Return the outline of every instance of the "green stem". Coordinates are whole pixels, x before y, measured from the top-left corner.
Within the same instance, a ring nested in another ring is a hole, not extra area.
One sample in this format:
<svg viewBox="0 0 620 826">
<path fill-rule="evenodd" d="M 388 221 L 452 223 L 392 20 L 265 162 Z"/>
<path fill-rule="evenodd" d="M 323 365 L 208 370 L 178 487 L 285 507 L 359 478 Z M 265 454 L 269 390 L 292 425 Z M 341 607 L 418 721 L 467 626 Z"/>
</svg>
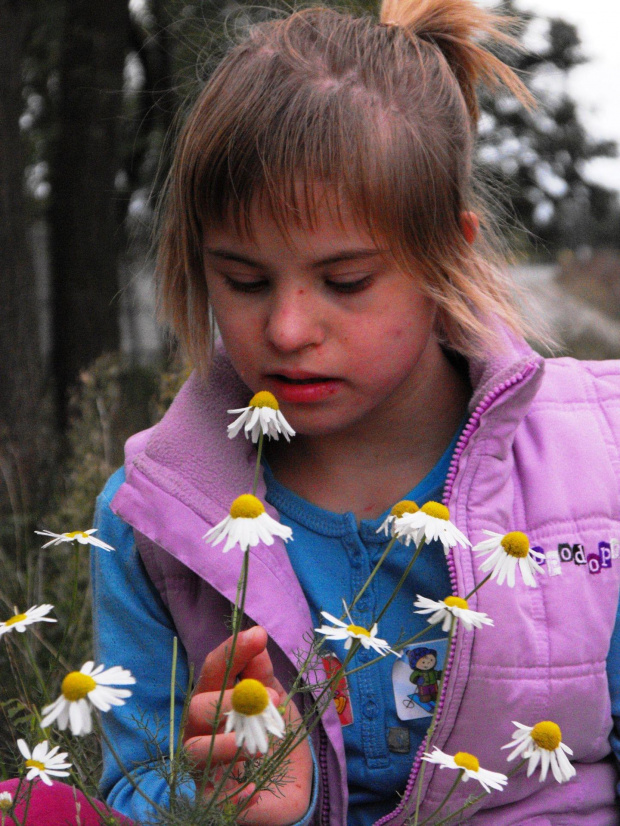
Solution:
<svg viewBox="0 0 620 826">
<path fill-rule="evenodd" d="M 248 579 L 249 563 L 249 547 L 243 551 L 242 567 L 237 588 L 237 595 L 233 611 L 233 622 L 231 644 L 230 650 L 227 654 L 226 665 L 222 685 L 216 706 L 214 718 L 212 725 L 213 734 L 212 734 L 207 758 L 200 785 L 199 796 L 202 800 L 206 786 L 208 774 L 211 768 L 215 743 L 215 735 L 220 723 L 223 700 L 232 668 L 234 653 L 243 618 Z"/>
<path fill-rule="evenodd" d="M 177 739 L 176 749 L 177 753 L 182 746 L 189 711 L 189 707 L 191 699 L 191 693 L 194 680 L 194 663 L 190 663 L 187 689 L 186 690 Z"/>
<path fill-rule="evenodd" d="M 57 655 L 55 666 L 56 667 L 61 658 L 61 654 L 65 651 L 65 644 L 70 630 L 75 630 L 77 618 L 78 589 L 80 544 L 77 540 L 74 540 L 74 565 L 73 588 L 71 600 L 71 604 L 69 610 L 69 619 L 67 624 L 64 629 L 63 634 Z"/>
<path fill-rule="evenodd" d="M 404 572 L 390 597 L 377 617 L 374 621 L 377 625 L 399 592 L 403 586 L 413 566 L 425 544 L 426 538 L 423 536 Z"/>
<path fill-rule="evenodd" d="M 452 617 L 446 650 L 446 657 L 439 684 L 432 719 L 426 735 L 425 751 L 429 752 L 438 714 L 438 711 L 442 696 L 446 672 L 446 666 L 456 625 L 456 619 L 453 615 Z M 426 767 L 426 761 L 422 761 L 417 782 L 418 786 L 414 819 L 414 826 L 418 826 L 419 814 L 424 776 Z"/>
<path fill-rule="evenodd" d="M 227 655 L 226 666 L 223 681 L 215 711 L 213 723 L 211 740 L 208 754 L 199 789 L 199 797 L 203 797 L 209 772 L 211 768 L 215 743 L 215 734 L 220 723 L 222 704 L 232 667 L 232 663 L 238 637 L 243 619 L 249 568 L 249 548 L 242 549 L 243 555 L 242 568 L 238 582 L 232 616 L 232 631 L 231 648 Z M 261 429 L 258 441 L 256 463 L 252 491 L 252 495 L 256 494 L 258 483 L 264 435 Z"/>
<path fill-rule="evenodd" d="M 457 775 L 457 777 L 447 794 L 442 801 L 437 809 L 428 817 L 420 823 L 420 826 L 424 826 L 443 809 L 456 789 L 458 785 L 461 781 L 464 774 L 464 770 L 460 769 Z"/>
<path fill-rule="evenodd" d="M 254 477 L 252 490 L 252 494 L 256 495 L 260 470 L 260 466 L 263 447 L 264 435 L 262 428 L 258 439 L 257 450 L 257 457 Z"/>
<path fill-rule="evenodd" d="M 395 535 L 389 542 L 383 553 L 366 581 L 358 593 L 349 607 L 350 612 L 362 596 L 371 583 L 381 567 L 390 550 L 391 550 L 397 538 Z"/>
<path fill-rule="evenodd" d="M 466 601 L 470 599 L 472 595 L 478 591 L 491 577 L 494 571 L 492 571 L 465 597 Z"/>
<path fill-rule="evenodd" d="M 170 695 L 169 728 L 169 751 L 171 774 L 170 787 L 171 785 L 171 793 L 174 797 L 174 791 L 176 778 L 175 751 L 175 738 L 174 734 L 175 722 L 176 671 L 177 669 L 178 647 L 178 638 L 174 636 L 173 641 L 172 664 L 171 672 Z"/>
<path fill-rule="evenodd" d="M 217 800 L 219 795 L 224 791 L 224 799 L 237 794 L 238 790 L 235 788 L 234 792 L 230 795 L 226 795 L 224 788 L 226 782 L 233 772 L 238 761 L 241 756 L 244 747 L 238 747 L 232 759 L 228 764 L 220 779 L 214 784 L 213 799 Z"/>
<path fill-rule="evenodd" d="M 24 636 L 24 643 L 27 659 L 34 672 L 41 689 L 46 703 L 48 699 L 48 685 L 44 679 L 37 662 L 36 657 L 32 648 L 27 633 Z"/>
</svg>

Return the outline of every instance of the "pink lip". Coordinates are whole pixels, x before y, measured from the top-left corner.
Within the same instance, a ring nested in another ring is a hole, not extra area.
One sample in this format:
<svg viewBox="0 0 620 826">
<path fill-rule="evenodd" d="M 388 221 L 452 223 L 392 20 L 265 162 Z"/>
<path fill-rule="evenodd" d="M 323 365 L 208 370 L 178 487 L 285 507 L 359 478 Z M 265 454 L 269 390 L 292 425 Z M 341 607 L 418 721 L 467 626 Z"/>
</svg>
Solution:
<svg viewBox="0 0 620 826">
<path fill-rule="evenodd" d="M 342 385 L 341 379 L 327 377 L 299 370 L 287 370 L 276 374 L 271 374 L 266 377 L 268 385 L 278 400 L 290 403 L 312 403 L 322 401 L 334 395 Z M 285 380 L 304 381 L 304 384 L 294 384 Z"/>
</svg>

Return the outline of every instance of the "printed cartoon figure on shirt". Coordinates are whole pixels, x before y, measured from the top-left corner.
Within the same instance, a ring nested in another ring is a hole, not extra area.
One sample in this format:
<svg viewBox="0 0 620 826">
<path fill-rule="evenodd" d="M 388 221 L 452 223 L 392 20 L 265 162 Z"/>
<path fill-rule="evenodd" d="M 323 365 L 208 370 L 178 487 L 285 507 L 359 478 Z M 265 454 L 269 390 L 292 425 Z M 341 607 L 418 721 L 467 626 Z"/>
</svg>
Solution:
<svg viewBox="0 0 620 826">
<path fill-rule="evenodd" d="M 434 710 L 441 673 L 436 667 L 437 663 L 437 651 L 431 648 L 421 647 L 408 652 L 407 657 L 412 671 L 409 679 L 412 684 L 417 687 L 417 691 L 407 696 L 410 701 L 418 703 L 421 707 L 430 712 Z"/>
<path fill-rule="evenodd" d="M 429 641 L 427 646 L 412 646 L 404 651 L 405 656 L 393 664 L 392 678 L 397 714 L 401 720 L 413 719 L 432 715 L 437 699 L 446 651 L 447 638 Z"/>
</svg>

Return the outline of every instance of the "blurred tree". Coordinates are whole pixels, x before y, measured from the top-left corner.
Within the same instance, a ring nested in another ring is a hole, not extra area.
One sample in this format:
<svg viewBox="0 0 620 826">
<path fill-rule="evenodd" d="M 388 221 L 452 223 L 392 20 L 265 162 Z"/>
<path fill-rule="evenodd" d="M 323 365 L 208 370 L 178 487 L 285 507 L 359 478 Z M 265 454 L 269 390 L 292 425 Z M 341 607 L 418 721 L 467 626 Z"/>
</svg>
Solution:
<svg viewBox="0 0 620 826">
<path fill-rule="evenodd" d="M 16 521 L 32 511 L 37 483 L 38 456 L 37 441 L 41 393 L 39 322 L 34 268 L 27 239 L 27 211 L 23 190 L 24 166 L 25 161 L 18 121 L 23 110 L 21 70 L 24 46 L 32 22 L 33 6 L 28 0 L 0 0 L 0 373 L 0 468 L 1 490 L 9 494 L 9 503 L 0 495 L 0 513 L 9 507 Z"/>
<path fill-rule="evenodd" d="M 116 193 L 120 162 L 119 126 L 121 122 L 124 65 L 129 42 L 129 16 L 127 0 L 64 0 L 58 66 L 58 83 L 55 98 L 55 127 L 49 152 L 50 183 L 51 189 L 48 214 L 52 279 L 52 364 L 61 416 L 66 409 L 69 388 L 76 380 L 79 372 L 103 353 L 117 350 L 120 344 L 118 258 L 123 245 L 123 225 Z"/>
<path fill-rule="evenodd" d="M 513 0 L 503 0 L 499 9 L 522 20 L 523 26 L 521 37 L 528 51 L 499 50 L 501 57 L 520 72 L 540 103 L 540 108 L 528 113 L 506 94 L 483 94 L 478 157 L 481 169 L 490 180 L 494 191 L 507 193 L 510 208 L 528 232 L 551 248 L 579 246 L 601 236 L 605 224 L 614 225 L 613 216 L 617 211 L 617 194 L 587 180 L 586 163 L 596 157 L 614 157 L 618 149 L 612 141 L 597 141 L 589 135 L 581 122 L 577 106 L 566 91 L 567 76 L 570 70 L 587 59 L 580 53 L 580 40 L 575 26 L 559 19 L 544 19 L 517 10 Z"/>
</svg>

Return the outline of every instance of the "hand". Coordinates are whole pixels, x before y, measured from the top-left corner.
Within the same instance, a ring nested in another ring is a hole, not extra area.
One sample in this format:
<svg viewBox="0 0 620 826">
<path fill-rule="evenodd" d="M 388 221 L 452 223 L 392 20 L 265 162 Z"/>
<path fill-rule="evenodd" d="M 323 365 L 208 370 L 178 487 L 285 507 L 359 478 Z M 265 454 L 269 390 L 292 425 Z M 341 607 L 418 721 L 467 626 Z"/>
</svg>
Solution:
<svg viewBox="0 0 620 826">
<path fill-rule="evenodd" d="M 225 712 L 231 711 L 231 695 L 237 677 L 257 679 L 265 685 L 276 708 L 285 700 L 286 693 L 274 675 L 273 668 L 267 648 L 267 634 L 263 627 L 256 626 L 238 634 L 229 677 L 223 697 L 219 726 L 214 734 L 212 723 L 223 684 L 227 659 L 232 646 L 232 638 L 228 639 L 206 657 L 189 707 L 188 719 L 184 737 L 184 746 L 196 766 L 196 777 L 199 784 L 213 742 L 211 765 L 220 776 L 236 757 L 237 750 L 234 733 L 224 734 Z M 239 815 L 238 823 L 250 826 L 289 826 L 304 817 L 309 805 L 312 781 L 312 759 L 307 738 L 289 755 L 285 781 L 277 790 L 262 789 L 255 794 L 252 784 L 232 798 L 235 802 L 247 796 L 251 797 L 250 805 Z M 294 703 L 289 701 L 285 715 L 286 724 L 298 727 L 300 716 Z M 230 795 L 239 784 L 231 774 L 226 784 L 226 794 Z M 233 773 L 237 775 L 246 756 L 241 755 Z M 205 788 L 205 797 L 210 797 L 215 790 L 212 783 Z"/>
</svg>

